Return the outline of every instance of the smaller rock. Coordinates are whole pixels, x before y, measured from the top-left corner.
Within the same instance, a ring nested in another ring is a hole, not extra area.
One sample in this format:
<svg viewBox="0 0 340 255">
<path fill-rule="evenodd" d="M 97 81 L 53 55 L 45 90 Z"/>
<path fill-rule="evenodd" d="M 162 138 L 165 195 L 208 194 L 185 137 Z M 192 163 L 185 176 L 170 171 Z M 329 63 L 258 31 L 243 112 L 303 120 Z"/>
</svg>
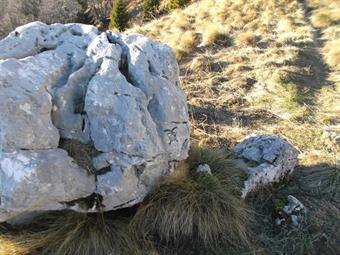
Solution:
<svg viewBox="0 0 340 255">
<path fill-rule="evenodd" d="M 275 221 L 275 225 L 279 226 L 285 223 L 286 220 L 283 218 L 276 218 Z"/>
<path fill-rule="evenodd" d="M 211 171 L 210 166 L 207 164 L 200 164 L 197 168 L 196 172 L 200 173 L 198 172 L 212 174 Z"/>
<path fill-rule="evenodd" d="M 281 213 L 283 217 L 276 218 L 275 220 L 275 224 L 277 225 L 281 225 L 287 221 L 291 224 L 296 227 L 300 225 L 303 220 L 305 215 L 307 211 L 304 205 L 295 197 L 289 194 L 288 199 L 288 204 L 283 207 Z"/>
<path fill-rule="evenodd" d="M 299 212 L 303 212 L 305 209 L 304 205 L 296 198 L 294 196 L 290 195 L 288 197 L 288 205 L 287 205 L 283 207 L 283 211 L 287 214 L 291 215 L 293 213 Z"/>
<path fill-rule="evenodd" d="M 247 166 L 246 172 L 248 176 L 244 184 L 244 187 L 242 191 L 242 198 L 246 197 L 251 192 L 256 190 L 261 186 L 281 181 L 283 178 L 292 173 L 297 163 L 298 152 L 293 146 L 286 141 L 276 136 L 270 135 L 252 135 L 233 148 L 233 150 L 238 156 L 241 162 Z"/>
<path fill-rule="evenodd" d="M 303 218 L 302 216 L 292 215 L 291 216 L 291 221 L 294 226 L 299 226 L 303 219 Z"/>
</svg>

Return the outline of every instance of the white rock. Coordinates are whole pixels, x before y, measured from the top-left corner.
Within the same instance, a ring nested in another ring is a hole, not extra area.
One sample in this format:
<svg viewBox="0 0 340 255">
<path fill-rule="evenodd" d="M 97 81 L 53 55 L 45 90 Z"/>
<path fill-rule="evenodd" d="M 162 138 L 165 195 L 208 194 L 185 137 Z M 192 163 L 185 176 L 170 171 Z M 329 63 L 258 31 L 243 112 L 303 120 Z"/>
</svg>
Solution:
<svg viewBox="0 0 340 255">
<path fill-rule="evenodd" d="M 294 226 L 299 226 L 303 220 L 305 215 L 307 211 L 304 205 L 295 197 L 291 195 L 289 195 L 288 198 L 288 204 L 286 205 L 282 208 L 282 213 L 287 216 L 286 217 L 290 218 L 290 223 Z"/>
<path fill-rule="evenodd" d="M 289 195 L 288 198 L 288 205 L 287 205 L 283 207 L 283 211 L 287 214 L 291 215 L 292 213 L 303 212 L 305 211 L 305 207 L 304 206 L 298 199 L 291 195 Z"/>
<path fill-rule="evenodd" d="M 207 164 L 200 164 L 197 168 L 196 172 L 202 172 L 210 174 L 212 174 L 211 171 L 210 166 Z"/>
<path fill-rule="evenodd" d="M 256 136 L 251 136 L 247 138 L 232 149 L 240 158 L 240 159 L 246 163 L 251 162 L 256 165 L 247 168 L 247 174 L 248 176 L 244 184 L 244 187 L 242 191 L 242 198 L 246 197 L 248 193 L 257 189 L 261 186 L 278 182 L 292 173 L 297 163 L 298 152 L 294 147 L 284 140 L 272 135 L 260 135 Z"/>
<path fill-rule="evenodd" d="M 299 226 L 301 223 L 303 219 L 303 218 L 302 216 L 292 215 L 291 216 L 291 221 L 294 226 Z"/>
<path fill-rule="evenodd" d="M 35 211 L 70 209 L 78 211 L 87 211 L 81 205 L 81 201 L 95 192 L 103 204 L 86 209 L 91 212 L 101 209 L 112 210 L 133 205 L 140 202 L 155 185 L 160 177 L 172 170 L 172 162 L 185 159 L 188 155 L 190 127 L 186 97 L 180 86 L 178 65 L 174 53 L 168 46 L 157 43 L 141 35 L 135 34 L 127 35 L 109 32 L 99 33 L 95 27 L 81 24 L 55 24 L 49 25 L 39 22 L 34 22 L 18 28 L 0 42 L 0 146 L 2 153 L 0 173 L 0 200 L 0 221 L 12 220 L 18 215 L 28 214 Z M 76 140 L 93 146 L 98 153 L 93 159 L 93 167 L 96 171 L 95 175 L 87 176 L 86 171 L 70 162 L 65 152 L 58 149 L 60 138 Z M 54 157 L 66 159 L 62 171 L 51 161 Z M 40 174 L 36 176 L 37 166 Z M 47 185 L 52 180 L 52 186 Z M 41 195 L 42 199 L 36 199 Z"/>
</svg>

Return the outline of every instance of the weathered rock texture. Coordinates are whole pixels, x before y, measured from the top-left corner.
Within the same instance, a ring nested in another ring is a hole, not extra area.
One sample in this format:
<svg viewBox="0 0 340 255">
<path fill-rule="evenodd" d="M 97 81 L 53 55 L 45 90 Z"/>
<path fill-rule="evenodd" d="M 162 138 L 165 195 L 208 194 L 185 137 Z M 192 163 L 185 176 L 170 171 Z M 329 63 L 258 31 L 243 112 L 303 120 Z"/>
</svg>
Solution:
<svg viewBox="0 0 340 255">
<path fill-rule="evenodd" d="M 99 33 L 95 27 L 81 24 L 57 24 L 49 25 L 39 22 L 34 22 L 18 28 L 0 43 L 0 207 L 0 222 L 14 219 L 27 213 L 50 210 L 71 209 L 79 211 L 112 210 L 133 205 L 141 201 L 153 187 L 160 176 L 171 170 L 172 162 L 186 159 L 189 147 L 189 123 L 185 94 L 180 87 L 178 66 L 174 54 L 170 48 L 137 34 L 126 35 L 108 32 Z M 87 144 L 96 152 L 89 169 L 82 168 L 63 149 L 58 148 L 62 138 Z M 91 202 L 92 197 L 97 199 Z"/>
<path fill-rule="evenodd" d="M 242 191 L 242 197 L 246 197 L 248 193 L 259 188 L 260 186 L 277 182 L 281 180 L 292 173 L 297 163 L 297 159 L 298 153 L 296 149 L 286 141 L 278 137 L 271 135 L 259 135 L 257 136 L 251 136 L 243 141 L 241 143 L 234 147 L 233 151 L 240 157 L 242 161 L 248 165 L 247 170 L 247 178 L 244 184 L 244 187 Z"/>
<path fill-rule="evenodd" d="M 307 211 L 307 210 L 303 204 L 295 197 L 291 195 L 289 195 L 287 199 L 288 201 L 287 205 L 286 205 L 282 208 L 280 213 L 280 217 L 276 218 L 275 221 L 276 225 L 290 224 L 296 227 L 300 225 L 302 222 L 304 218 Z"/>
</svg>

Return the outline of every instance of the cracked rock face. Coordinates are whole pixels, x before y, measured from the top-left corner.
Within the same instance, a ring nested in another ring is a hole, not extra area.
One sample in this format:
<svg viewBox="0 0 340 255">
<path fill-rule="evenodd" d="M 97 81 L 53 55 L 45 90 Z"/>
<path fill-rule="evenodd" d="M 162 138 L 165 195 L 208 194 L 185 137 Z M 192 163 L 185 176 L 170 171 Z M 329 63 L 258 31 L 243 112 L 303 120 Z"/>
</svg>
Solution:
<svg viewBox="0 0 340 255">
<path fill-rule="evenodd" d="M 298 152 L 293 146 L 286 141 L 276 136 L 270 135 L 258 135 L 254 136 L 250 136 L 232 149 L 238 156 L 248 167 L 246 168 L 247 176 L 242 193 L 242 198 L 246 197 L 248 193 L 257 189 L 263 185 L 279 182 L 281 180 L 292 173 L 297 163 Z"/>
<path fill-rule="evenodd" d="M 131 206 L 141 201 L 157 182 L 159 177 L 170 172 L 174 161 L 186 159 L 188 153 L 190 127 L 185 93 L 181 89 L 179 79 L 179 70 L 174 53 L 168 46 L 157 43 L 139 34 L 126 35 L 117 33 L 105 32 L 101 33 L 93 26 L 77 24 L 55 24 L 49 25 L 39 22 L 34 22 L 18 28 L 0 43 L 0 222 L 14 220 L 26 214 L 44 211 L 70 209 L 78 211 L 106 211 Z M 76 163 L 78 159 L 73 159 L 59 146 L 63 140 L 80 142 L 96 151 L 89 170 L 82 168 Z M 95 201 L 87 201 L 95 197 L 100 198 Z"/>
</svg>

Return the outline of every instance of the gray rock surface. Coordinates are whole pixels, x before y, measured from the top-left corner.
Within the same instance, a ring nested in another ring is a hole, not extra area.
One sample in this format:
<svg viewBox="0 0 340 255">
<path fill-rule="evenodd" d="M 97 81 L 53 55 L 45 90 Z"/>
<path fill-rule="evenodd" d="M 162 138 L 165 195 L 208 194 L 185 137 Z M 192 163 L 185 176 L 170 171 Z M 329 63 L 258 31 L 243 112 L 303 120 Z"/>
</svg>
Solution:
<svg viewBox="0 0 340 255">
<path fill-rule="evenodd" d="M 66 209 L 68 202 L 91 195 L 95 189 L 95 177 L 88 174 L 81 168 L 68 156 L 66 151 L 59 149 L 48 149 L 39 151 L 29 150 L 19 150 L 12 152 L 4 152 L 0 161 L 0 189 L 1 193 L 0 210 L 0 222 L 11 219 L 15 217 L 37 211 L 54 210 Z"/>
<path fill-rule="evenodd" d="M 196 172 L 206 173 L 208 174 L 212 174 L 210 166 L 207 164 L 202 164 L 198 165 L 198 166 L 196 170 Z"/>
<path fill-rule="evenodd" d="M 168 173 L 172 167 L 172 162 L 185 159 L 188 153 L 190 127 L 185 93 L 181 89 L 179 79 L 179 70 L 174 53 L 168 46 L 157 43 L 139 34 L 124 35 L 119 33 L 105 32 L 101 33 L 93 26 L 77 24 L 55 24 L 49 25 L 39 22 L 34 22 L 18 28 L 0 42 L 0 160 L 7 163 L 0 166 L 0 221 L 11 220 L 17 216 L 37 211 L 68 209 L 79 211 L 112 210 L 133 205 L 141 201 L 153 187 L 161 176 Z M 84 169 L 71 162 L 65 151 L 60 148 L 60 141 L 65 139 L 82 142 L 97 152 L 91 156 L 93 164 Z M 101 204 L 85 209 L 81 201 L 90 197 L 100 197 Z M 36 201 L 40 190 L 47 190 L 41 200 Z M 49 161 L 61 161 L 62 170 L 52 162 L 49 169 Z M 46 188 L 51 181 L 58 186 Z M 18 175 L 25 179 L 14 179 Z"/>
<path fill-rule="evenodd" d="M 295 197 L 291 195 L 288 195 L 287 199 L 288 201 L 287 205 L 285 205 L 282 209 L 282 214 L 281 212 L 282 217 L 275 220 L 276 225 L 282 225 L 283 223 L 287 223 L 287 222 L 296 227 L 300 225 L 302 222 L 304 218 L 307 211 L 307 210 L 303 204 Z"/>
<path fill-rule="evenodd" d="M 298 152 L 293 146 L 286 141 L 276 136 L 270 135 L 259 135 L 255 136 L 250 136 L 232 149 L 247 166 L 247 178 L 244 184 L 244 187 L 242 191 L 242 197 L 246 197 L 248 193 L 259 188 L 260 186 L 273 183 L 278 182 L 288 175 L 292 173 L 297 163 Z"/>
</svg>

